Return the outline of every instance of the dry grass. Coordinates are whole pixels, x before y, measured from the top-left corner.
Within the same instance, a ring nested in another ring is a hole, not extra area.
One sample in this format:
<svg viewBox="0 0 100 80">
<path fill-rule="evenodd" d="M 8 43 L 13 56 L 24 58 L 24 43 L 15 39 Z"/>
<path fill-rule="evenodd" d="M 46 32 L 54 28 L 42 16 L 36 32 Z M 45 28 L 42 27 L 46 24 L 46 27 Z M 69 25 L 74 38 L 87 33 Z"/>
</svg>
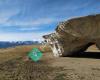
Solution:
<svg viewBox="0 0 100 80">
<path fill-rule="evenodd" d="M 94 46 L 96 45 L 91 46 L 85 53 L 79 56 L 75 57 L 67 57 L 53 58 L 53 57 L 49 51 L 49 49 L 48 45 L 46 48 L 40 48 L 44 46 L 38 45 L 33 45 L 31 46 L 21 46 L 13 48 L 4 49 L 0 49 L 0 80 L 100 80 L 100 59 L 100 51 Z M 23 60 L 23 57 L 26 56 L 29 51 L 30 51 L 33 47 L 38 48 L 43 52 L 46 52 L 42 54 L 44 55 L 43 56 L 39 62 L 34 63 L 34 62 L 30 60 L 26 61 Z M 96 56 L 93 55 L 96 54 Z M 95 52 L 90 52 L 93 51 Z M 46 50 L 47 48 L 48 50 Z"/>
<path fill-rule="evenodd" d="M 40 49 L 43 53 L 52 52 L 50 46 L 48 45 L 42 45 L 41 44 Z"/>
<path fill-rule="evenodd" d="M 35 63 L 31 61 L 23 62 L 22 58 L 16 58 L 18 59 L 14 59 L 6 62 L 0 65 L 0 80 L 53 80 L 54 76 L 55 75 L 52 76 L 53 73 L 55 73 L 55 72 L 60 70 L 60 68 L 57 68 L 51 67 L 44 61 L 42 61 Z"/>
<path fill-rule="evenodd" d="M 23 57 L 26 56 L 27 56 L 27 54 L 31 49 L 35 47 L 36 48 L 40 48 L 38 49 L 42 50 L 40 49 L 41 45 L 35 45 L 31 46 L 21 46 L 13 48 L 1 49 L 0 52 L 0 64 L 1 62 L 0 67 L 0 80 L 48 80 L 46 79 L 51 80 L 53 80 L 55 76 L 55 72 L 60 71 L 58 70 L 63 69 L 61 68 L 51 67 L 48 62 L 49 58 L 52 59 L 49 57 L 50 58 L 46 57 L 45 58 L 45 54 L 42 55 L 44 55 L 42 59 L 38 62 L 34 62 L 30 60 L 26 61 L 23 60 Z M 46 52 L 45 50 L 42 51 Z M 47 46 L 46 49 L 48 49 Z"/>
<path fill-rule="evenodd" d="M 21 56 L 26 56 L 29 51 L 33 49 L 31 48 L 39 48 L 40 50 L 41 45 L 31 45 L 29 46 L 20 46 L 12 48 L 2 49 L 0 49 L 0 63 L 5 62 L 3 61 L 7 61 L 11 59 L 17 58 Z"/>
</svg>

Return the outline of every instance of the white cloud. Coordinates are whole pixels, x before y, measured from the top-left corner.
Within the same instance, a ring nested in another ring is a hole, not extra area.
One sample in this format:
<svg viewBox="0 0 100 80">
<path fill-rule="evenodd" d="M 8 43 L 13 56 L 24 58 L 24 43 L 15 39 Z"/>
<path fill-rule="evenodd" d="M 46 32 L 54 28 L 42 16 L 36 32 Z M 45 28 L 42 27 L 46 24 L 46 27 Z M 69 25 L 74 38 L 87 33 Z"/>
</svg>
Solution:
<svg viewBox="0 0 100 80">
<path fill-rule="evenodd" d="M 29 40 L 38 41 L 42 41 L 43 40 L 42 36 L 53 32 L 54 31 L 49 31 L 49 32 L 35 33 L 34 32 L 28 33 L 0 33 L 0 41 L 24 41 Z"/>
<path fill-rule="evenodd" d="M 6 24 L 10 18 L 11 17 L 19 13 L 20 11 L 19 10 L 15 10 L 11 11 L 13 10 L 9 11 L 11 10 L 7 11 L 8 10 L 4 11 L 6 10 L 0 12 L 0 24 Z"/>
<path fill-rule="evenodd" d="M 51 18 L 42 18 L 40 19 L 28 21 L 16 21 L 18 20 L 14 21 L 10 20 L 8 21 L 3 24 L 5 26 L 19 26 L 23 27 L 28 26 L 39 26 L 43 24 L 49 24 L 56 21 L 55 19 Z"/>
<path fill-rule="evenodd" d="M 37 27 L 21 27 L 20 30 L 23 31 L 35 30 L 39 30 L 41 28 Z"/>
<path fill-rule="evenodd" d="M 5 19 L 5 21 L 1 24 L 2 26 L 6 26 L 7 27 L 8 26 L 8 27 L 11 27 L 11 28 L 8 29 L 12 29 L 12 27 L 15 27 L 18 28 L 20 31 L 38 30 L 44 28 L 44 26 L 41 26 L 46 24 L 48 24 L 48 25 L 54 23 L 54 22 L 58 22 L 58 20 L 53 18 L 41 18 L 42 19 L 32 20 L 32 21 L 25 21 L 25 22 L 24 21 L 17 21 L 16 19 L 15 21 L 8 20 L 8 18 Z M 46 26 L 45 27 L 46 27 Z"/>
<path fill-rule="evenodd" d="M 0 34 L 0 41 L 22 41 L 29 40 L 33 40 L 36 39 L 34 40 L 38 39 L 36 40 L 41 39 L 40 35 L 39 34 L 31 33 L 6 33 L 8 34 L 4 33 L 2 34 Z"/>
</svg>

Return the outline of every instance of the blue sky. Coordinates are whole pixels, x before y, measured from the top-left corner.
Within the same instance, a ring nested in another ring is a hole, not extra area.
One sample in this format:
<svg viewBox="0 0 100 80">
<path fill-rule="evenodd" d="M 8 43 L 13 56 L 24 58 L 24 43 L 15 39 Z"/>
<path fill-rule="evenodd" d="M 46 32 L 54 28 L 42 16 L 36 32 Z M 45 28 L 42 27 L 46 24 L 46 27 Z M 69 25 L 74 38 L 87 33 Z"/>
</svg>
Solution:
<svg viewBox="0 0 100 80">
<path fill-rule="evenodd" d="M 42 35 L 47 34 L 53 32 L 59 22 L 66 20 L 67 20 L 74 17 L 83 16 L 91 14 L 95 14 L 100 13 L 100 0 L 0 0 L 0 41 L 13 41 L 24 40 L 22 41 L 29 40 L 42 40 Z"/>
</svg>

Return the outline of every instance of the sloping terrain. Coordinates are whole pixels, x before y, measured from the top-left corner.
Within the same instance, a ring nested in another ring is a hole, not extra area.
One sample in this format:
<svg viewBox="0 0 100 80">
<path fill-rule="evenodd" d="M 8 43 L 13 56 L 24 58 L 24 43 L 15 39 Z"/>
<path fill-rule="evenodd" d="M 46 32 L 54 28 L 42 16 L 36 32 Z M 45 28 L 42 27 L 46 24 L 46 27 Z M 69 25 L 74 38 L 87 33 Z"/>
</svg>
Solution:
<svg viewBox="0 0 100 80">
<path fill-rule="evenodd" d="M 40 45 L 36 46 L 36 45 L 34 46 L 23 46 L 12 48 L 4 49 L 0 49 L 0 80 L 100 80 L 100 52 L 95 46 L 95 45 L 92 46 L 87 50 L 88 51 L 81 54 L 71 57 L 64 57 L 56 58 L 50 53 L 52 52 L 44 52 L 41 60 L 37 62 L 36 63 L 30 60 L 25 60 L 25 56 L 27 56 L 27 54 L 33 47 L 37 47 L 40 48 Z"/>
</svg>

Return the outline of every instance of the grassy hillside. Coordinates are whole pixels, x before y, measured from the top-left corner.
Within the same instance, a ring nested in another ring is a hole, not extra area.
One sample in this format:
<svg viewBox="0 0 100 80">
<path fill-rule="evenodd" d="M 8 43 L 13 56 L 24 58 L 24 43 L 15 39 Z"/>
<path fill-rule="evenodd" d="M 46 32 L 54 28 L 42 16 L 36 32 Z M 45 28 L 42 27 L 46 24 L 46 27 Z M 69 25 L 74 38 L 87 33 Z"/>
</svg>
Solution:
<svg viewBox="0 0 100 80">
<path fill-rule="evenodd" d="M 2 49 L 0 49 L 0 63 L 5 62 L 3 61 L 7 61 L 11 59 L 18 58 L 18 57 L 27 55 L 27 54 L 31 49 L 35 47 L 39 47 L 39 45 L 33 45 L 29 46 L 20 46 L 12 48 Z"/>
<path fill-rule="evenodd" d="M 45 48 L 41 46 L 43 45 L 32 45 L 30 46 L 19 46 L 14 48 L 0 49 L 0 80 L 48 80 L 46 79 L 50 76 L 47 75 L 51 75 L 51 71 L 52 72 L 56 69 L 54 68 L 49 66 L 47 62 L 48 58 L 47 59 L 43 53 L 43 57 L 38 63 L 34 63 L 34 62 L 30 60 L 26 61 L 24 60 L 30 50 L 32 50 L 32 48 L 38 48 L 44 53 L 46 49 L 46 53 L 48 49 L 49 51 L 49 48 L 45 47 Z M 51 77 L 50 79 L 52 80 Z"/>
<path fill-rule="evenodd" d="M 49 47 L 44 47 L 41 45 L 34 45 L 30 46 L 19 46 L 14 48 L 0 49 L 0 80 L 99 80 L 100 78 L 100 59 L 100 52 L 94 45 L 89 48 L 88 49 L 84 54 L 74 57 L 66 57 L 54 58 L 51 51 Z M 28 53 L 33 47 L 38 48 L 43 52 L 43 56 L 40 61 L 36 62 L 36 63 L 30 60 L 26 60 L 27 53 Z"/>
<path fill-rule="evenodd" d="M 46 52 L 50 51 L 50 48 L 46 47 L 42 47 L 42 45 L 31 45 L 27 46 L 29 45 L 25 45 L 23 46 L 18 46 L 13 48 L 1 49 L 0 50 L 0 63 L 5 62 L 3 61 L 8 61 L 8 60 L 16 58 L 21 57 L 27 56 L 28 52 L 32 50 L 32 48 L 39 48 L 42 52 Z"/>
</svg>

